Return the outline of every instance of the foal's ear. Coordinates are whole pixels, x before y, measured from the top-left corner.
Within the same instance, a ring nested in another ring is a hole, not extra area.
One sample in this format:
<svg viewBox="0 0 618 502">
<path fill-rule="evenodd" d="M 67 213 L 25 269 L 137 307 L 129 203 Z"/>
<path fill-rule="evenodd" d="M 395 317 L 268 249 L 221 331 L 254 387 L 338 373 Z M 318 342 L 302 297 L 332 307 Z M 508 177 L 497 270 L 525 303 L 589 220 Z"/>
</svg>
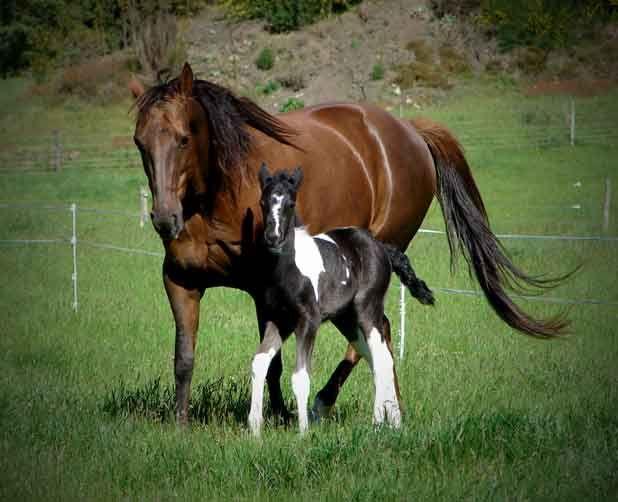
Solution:
<svg viewBox="0 0 618 502">
<path fill-rule="evenodd" d="M 180 90 L 182 94 L 188 97 L 192 96 L 193 84 L 194 77 L 191 67 L 188 62 L 185 62 L 181 73 L 179 78 L 180 82 Z"/>
<path fill-rule="evenodd" d="M 263 189 L 265 185 L 271 181 L 272 177 L 268 169 L 267 165 L 263 162 L 260 168 L 259 173 L 259 179 L 261 188 Z"/>
<path fill-rule="evenodd" d="M 301 166 L 297 166 L 293 172 L 291 177 L 292 183 L 295 189 L 298 189 L 303 179 L 303 172 Z"/>
</svg>

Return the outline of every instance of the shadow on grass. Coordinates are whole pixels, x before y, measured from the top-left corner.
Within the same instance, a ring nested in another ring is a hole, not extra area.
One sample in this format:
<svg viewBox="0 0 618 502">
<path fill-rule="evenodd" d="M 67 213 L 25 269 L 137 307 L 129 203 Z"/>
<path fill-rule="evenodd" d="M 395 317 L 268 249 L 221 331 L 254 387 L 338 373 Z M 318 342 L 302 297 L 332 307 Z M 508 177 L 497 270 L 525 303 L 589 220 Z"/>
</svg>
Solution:
<svg viewBox="0 0 618 502">
<path fill-rule="evenodd" d="M 193 386 L 189 412 L 190 421 L 203 423 L 218 422 L 235 422 L 242 423 L 246 422 L 250 407 L 250 390 L 248 381 L 231 379 L 218 378 Z M 173 386 L 160 384 L 162 380 L 158 377 L 135 387 L 128 387 L 123 380 L 105 395 L 101 409 L 114 417 L 123 417 L 134 416 L 162 422 L 174 421 L 175 395 Z"/>
</svg>

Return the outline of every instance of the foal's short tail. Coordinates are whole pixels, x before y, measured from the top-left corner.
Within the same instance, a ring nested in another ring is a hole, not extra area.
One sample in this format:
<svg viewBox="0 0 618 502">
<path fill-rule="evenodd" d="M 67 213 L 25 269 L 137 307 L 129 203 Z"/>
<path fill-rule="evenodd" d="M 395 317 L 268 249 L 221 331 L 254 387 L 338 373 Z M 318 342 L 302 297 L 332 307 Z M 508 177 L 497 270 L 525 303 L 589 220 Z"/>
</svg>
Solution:
<svg viewBox="0 0 618 502">
<path fill-rule="evenodd" d="M 544 279 L 529 276 L 515 266 L 511 261 L 497 238 L 490 229 L 484 205 L 460 144 L 446 128 L 426 119 L 415 119 L 412 124 L 426 142 L 433 157 L 437 176 L 437 195 L 445 220 L 450 251 L 452 258 L 457 248 L 462 252 L 469 266 L 473 271 L 486 298 L 499 317 L 511 327 L 529 335 L 542 338 L 549 338 L 564 334 L 568 323 L 562 315 L 546 320 L 535 319 L 520 309 L 506 293 L 505 287 L 521 292 L 550 288 L 558 284 L 570 274 L 554 279 Z"/>
<path fill-rule="evenodd" d="M 382 244 L 389 258 L 393 270 L 408 289 L 413 297 L 417 299 L 422 305 L 434 305 L 434 297 L 432 292 L 428 287 L 425 282 L 417 277 L 406 255 L 396 247 L 388 244 Z"/>
</svg>

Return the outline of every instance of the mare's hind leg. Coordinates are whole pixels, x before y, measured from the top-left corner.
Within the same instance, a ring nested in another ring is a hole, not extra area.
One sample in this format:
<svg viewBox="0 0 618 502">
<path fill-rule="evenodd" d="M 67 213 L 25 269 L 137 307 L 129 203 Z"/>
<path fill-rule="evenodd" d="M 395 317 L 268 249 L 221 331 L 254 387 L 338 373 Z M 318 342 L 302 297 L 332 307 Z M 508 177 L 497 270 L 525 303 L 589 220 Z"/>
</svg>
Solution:
<svg viewBox="0 0 618 502">
<path fill-rule="evenodd" d="M 266 376 L 266 381 L 268 386 L 270 402 L 273 413 L 277 416 L 281 418 L 284 423 L 288 423 L 292 417 L 285 405 L 280 383 L 280 379 L 282 374 L 282 362 L 280 348 L 274 356 L 268 368 L 268 372 Z M 260 308 L 256 307 L 260 339 L 261 342 L 264 338 L 266 329 L 266 321 Z"/>
<path fill-rule="evenodd" d="M 316 395 L 312 409 L 312 417 L 316 420 L 327 416 L 331 413 L 341 389 L 351 372 L 361 359 L 362 355 L 357 351 L 352 343 L 349 343 L 343 359 L 338 365 L 325 385 Z M 352 314 L 347 314 L 332 320 L 337 329 L 345 336 L 348 341 L 356 339 L 358 334 L 358 326 L 357 321 Z"/>
<path fill-rule="evenodd" d="M 370 317 L 361 319 L 361 326 L 370 356 L 371 364 L 374 380 L 375 393 L 374 408 L 374 424 L 379 425 L 386 421 L 396 428 L 400 428 L 401 416 L 394 361 L 387 339 L 384 335 L 388 324 L 383 322 L 385 316 L 374 316 L 374 320 Z"/>
<path fill-rule="evenodd" d="M 312 412 L 315 419 L 327 416 L 331 413 L 342 387 L 354 368 L 365 354 L 361 354 L 355 347 L 355 343 L 349 343 L 345 353 L 344 358 L 338 365 L 326 384 L 318 393 L 314 401 Z M 349 316 L 336 319 L 332 322 L 342 334 L 349 340 L 353 340 L 357 339 L 359 332 L 359 326 L 355 318 Z M 393 352 L 392 345 L 390 323 L 387 317 L 383 315 L 383 335 L 392 357 Z M 400 394 L 397 375 L 393 367 L 394 381 L 397 398 L 400 403 Z"/>
</svg>

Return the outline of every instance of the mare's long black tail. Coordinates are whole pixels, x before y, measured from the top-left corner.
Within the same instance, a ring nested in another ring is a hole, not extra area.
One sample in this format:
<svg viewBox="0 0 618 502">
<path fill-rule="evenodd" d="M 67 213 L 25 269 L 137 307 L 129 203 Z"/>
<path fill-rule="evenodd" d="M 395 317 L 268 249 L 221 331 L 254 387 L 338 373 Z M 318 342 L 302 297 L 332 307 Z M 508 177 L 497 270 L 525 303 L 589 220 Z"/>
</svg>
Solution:
<svg viewBox="0 0 618 502">
<path fill-rule="evenodd" d="M 394 246 L 387 244 L 382 244 L 389 258 L 393 270 L 408 289 L 413 297 L 421 303 L 425 305 L 433 305 L 435 301 L 433 294 L 424 281 L 417 277 L 408 258 L 404 253 Z"/>
<path fill-rule="evenodd" d="M 565 334 L 568 321 L 562 314 L 548 319 L 538 319 L 526 313 L 508 296 L 507 289 L 523 292 L 538 291 L 555 286 L 572 273 L 556 278 L 541 278 L 528 275 L 514 265 L 504 250 L 495 234 L 491 231 L 482 199 L 474 180 L 460 144 L 446 128 L 427 119 L 416 119 L 411 122 L 427 144 L 435 163 L 437 179 L 437 196 L 445 219 L 448 241 L 452 258 L 457 250 L 461 251 L 478 282 L 487 300 L 499 317 L 511 327 L 525 334 L 541 338 L 550 338 Z"/>
</svg>

